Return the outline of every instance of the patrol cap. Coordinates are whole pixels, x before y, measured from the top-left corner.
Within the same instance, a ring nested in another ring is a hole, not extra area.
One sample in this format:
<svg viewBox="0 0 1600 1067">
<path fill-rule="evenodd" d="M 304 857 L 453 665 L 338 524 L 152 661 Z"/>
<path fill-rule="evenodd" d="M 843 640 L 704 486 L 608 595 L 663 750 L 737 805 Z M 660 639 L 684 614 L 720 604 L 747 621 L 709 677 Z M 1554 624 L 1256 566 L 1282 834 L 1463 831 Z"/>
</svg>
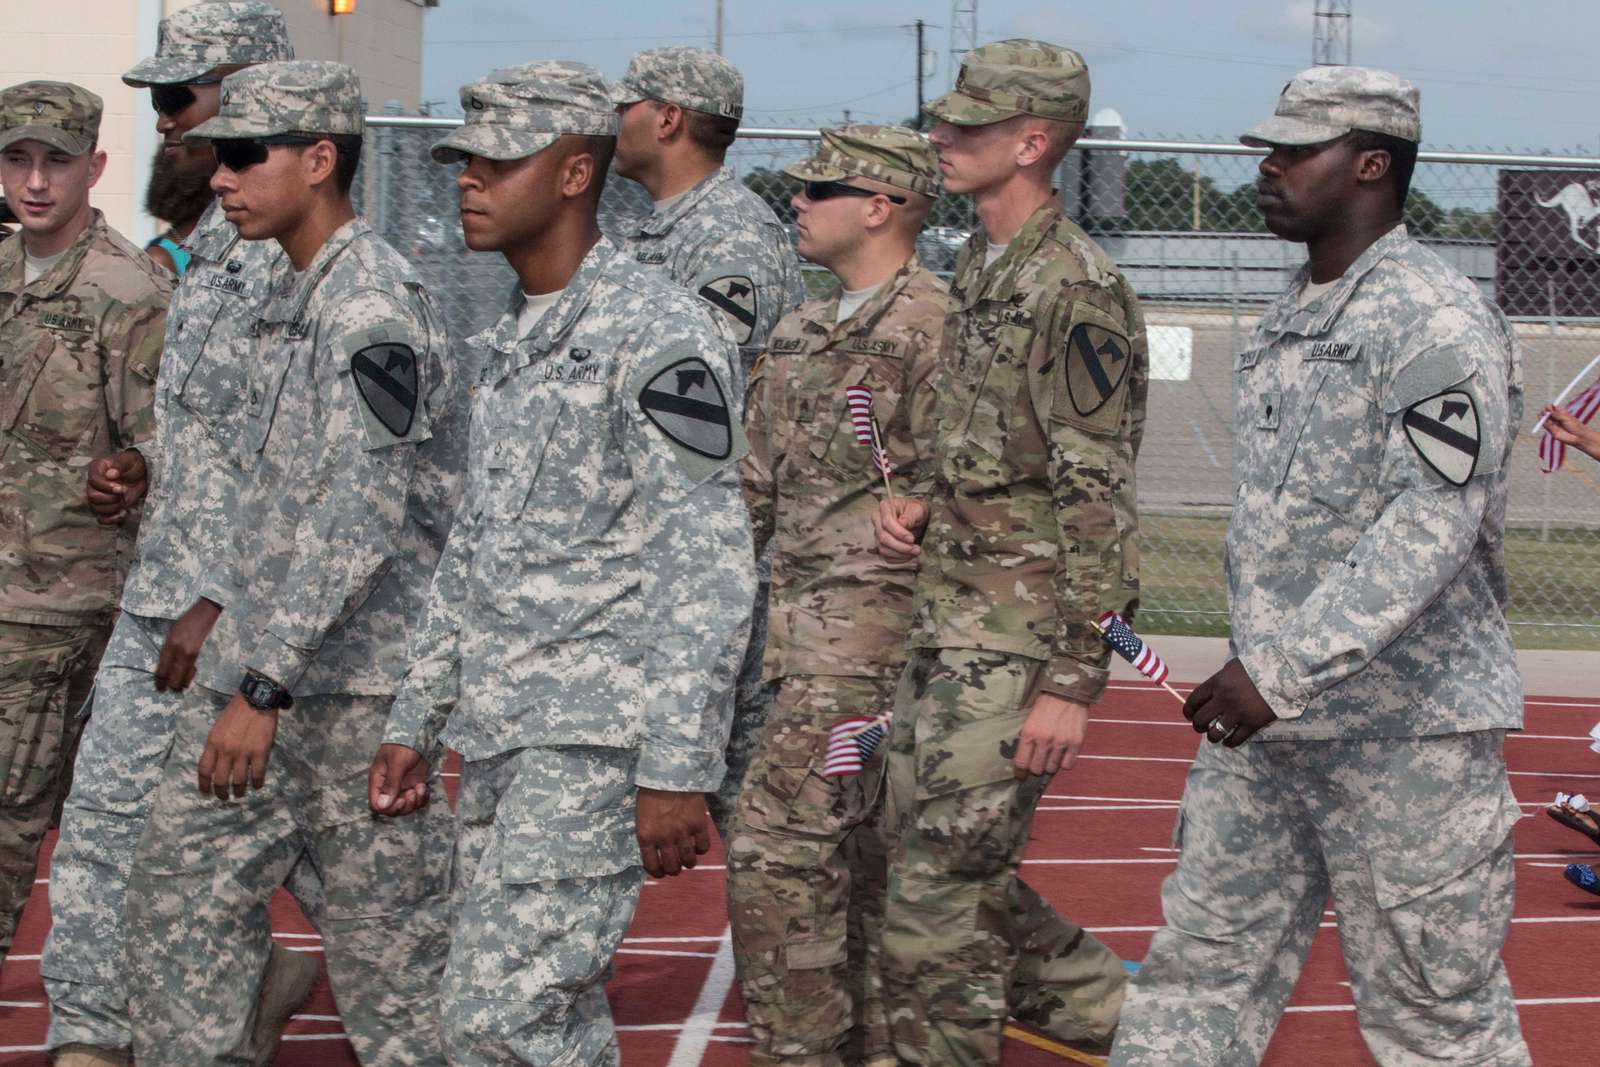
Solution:
<svg viewBox="0 0 1600 1067">
<path fill-rule="evenodd" d="M 822 130 L 820 143 L 813 158 L 785 166 L 784 172 L 802 181 L 838 181 L 848 177 L 862 177 L 931 197 L 937 197 L 940 192 L 940 178 L 936 152 L 925 136 L 907 127 L 858 124 Z"/>
<path fill-rule="evenodd" d="M 1300 72 L 1282 89 L 1274 115 L 1239 137 L 1243 144 L 1259 147 L 1312 145 L 1334 140 L 1354 130 L 1374 132 L 1420 143 L 1420 95 L 1416 86 L 1397 75 L 1377 69 L 1342 66 L 1318 66 Z"/>
<path fill-rule="evenodd" d="M 365 107 L 357 77 L 352 68 L 335 62 L 302 60 L 265 63 L 229 75 L 222 83 L 220 112 L 183 135 L 186 141 L 264 137 L 300 134 L 317 136 L 360 135 L 364 132 Z"/>
<path fill-rule="evenodd" d="M 495 160 L 511 160 L 529 157 L 554 143 L 563 134 L 616 136 L 618 120 L 601 74 L 585 64 L 563 61 L 545 61 L 499 69 L 460 90 L 460 100 L 466 123 L 433 145 L 431 155 L 437 163 L 453 163 L 469 155 Z"/>
<path fill-rule="evenodd" d="M 622 78 L 611 89 L 612 104 L 620 106 L 648 99 L 671 103 L 690 110 L 737 120 L 742 118 L 743 79 L 738 69 L 721 56 L 703 49 L 687 47 L 664 47 L 640 52 L 632 58 Z"/>
<path fill-rule="evenodd" d="M 80 156 L 90 151 L 96 143 L 103 107 L 101 98 L 83 87 L 69 83 L 49 81 L 29 81 L 0 90 L 0 149 L 25 140 L 35 140 L 73 156 Z"/>
<path fill-rule="evenodd" d="M 1021 114 L 1068 122 L 1087 121 L 1091 84 L 1085 59 L 1074 50 L 1033 39 L 1010 39 L 986 44 L 966 53 L 953 90 L 928 104 L 925 111 L 942 121 L 964 126 L 988 125 Z"/>
<path fill-rule="evenodd" d="M 159 21 L 157 53 L 137 64 L 121 77 L 126 84 L 136 87 L 177 84 L 194 81 L 220 65 L 245 65 L 294 59 L 284 15 L 265 0 L 209 0 L 182 9 Z"/>
</svg>

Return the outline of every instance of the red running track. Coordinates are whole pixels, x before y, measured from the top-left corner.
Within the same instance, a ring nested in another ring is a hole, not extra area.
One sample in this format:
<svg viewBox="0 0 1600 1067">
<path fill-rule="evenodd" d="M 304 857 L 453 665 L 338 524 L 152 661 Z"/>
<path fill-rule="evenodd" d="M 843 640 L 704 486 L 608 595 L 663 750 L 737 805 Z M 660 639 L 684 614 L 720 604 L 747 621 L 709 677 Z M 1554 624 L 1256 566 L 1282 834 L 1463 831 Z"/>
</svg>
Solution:
<svg viewBox="0 0 1600 1067">
<path fill-rule="evenodd" d="M 1198 743 L 1167 692 L 1141 683 L 1116 683 L 1096 714 L 1084 760 L 1055 781 L 1036 818 L 1026 877 L 1058 907 L 1129 959 L 1140 959 L 1160 918 L 1158 886 L 1174 862 L 1169 837 L 1188 762 Z M 1600 701 L 1537 697 L 1528 702 L 1526 731 L 1507 740 L 1513 787 L 1527 815 L 1515 831 L 1518 884 L 1516 916 L 1505 954 L 1528 1042 L 1538 1067 L 1583 1067 L 1600 1061 L 1600 899 L 1583 894 L 1561 879 L 1566 862 L 1600 860 L 1584 839 L 1540 814 L 1557 791 L 1600 793 L 1600 757 L 1589 751 L 1585 735 L 1600 715 Z M 726 944 L 720 853 L 713 853 L 697 871 L 648 885 L 609 989 L 627 1067 L 730 1067 L 748 1062 L 742 1013 Z M 1264 1061 L 1267 1067 L 1362 1067 L 1373 1063 L 1359 1036 L 1334 928 L 1316 940 L 1288 1013 Z M 18 932 L 14 954 L 0 974 L 0 1067 L 47 1067 L 41 1050 L 47 1014 L 36 964 L 48 921 L 45 894 L 37 891 Z M 290 1029 L 276 1067 L 350 1067 L 354 1061 L 325 980 Z M 280 894 L 273 916 L 282 944 L 315 952 L 320 944 L 293 904 Z M 1057 1056 L 1013 1040 L 1006 1049 L 1007 1067 L 1061 1067 Z"/>
</svg>

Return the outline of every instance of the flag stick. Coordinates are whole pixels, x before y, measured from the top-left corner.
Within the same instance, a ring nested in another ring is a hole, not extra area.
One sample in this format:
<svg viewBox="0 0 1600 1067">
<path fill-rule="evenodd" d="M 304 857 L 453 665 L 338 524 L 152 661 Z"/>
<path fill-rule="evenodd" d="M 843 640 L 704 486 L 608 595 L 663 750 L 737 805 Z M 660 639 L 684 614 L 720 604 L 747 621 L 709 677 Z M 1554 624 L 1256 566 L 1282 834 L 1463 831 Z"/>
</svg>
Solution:
<svg viewBox="0 0 1600 1067">
<path fill-rule="evenodd" d="M 1596 356 L 1578 375 L 1574 377 L 1551 404 L 1558 407 L 1572 390 L 1582 382 L 1600 363 L 1600 356 Z M 1541 415 L 1529 432 L 1531 436 L 1538 437 L 1548 417 Z"/>
<path fill-rule="evenodd" d="M 1157 683 L 1175 698 L 1181 704 L 1185 703 L 1185 697 L 1172 687 L 1166 680 Z M 1105 630 L 1094 620 L 1089 620 L 1089 625 L 1104 639 L 1106 635 Z"/>
<path fill-rule="evenodd" d="M 883 445 L 880 433 L 880 428 L 877 420 L 874 415 L 870 420 L 870 426 L 874 449 L 877 455 L 882 455 L 887 464 L 887 453 Z M 895 495 L 891 486 L 888 472 L 883 465 L 879 467 L 888 498 L 891 503 L 895 503 Z M 873 465 L 878 465 L 875 460 Z"/>
</svg>

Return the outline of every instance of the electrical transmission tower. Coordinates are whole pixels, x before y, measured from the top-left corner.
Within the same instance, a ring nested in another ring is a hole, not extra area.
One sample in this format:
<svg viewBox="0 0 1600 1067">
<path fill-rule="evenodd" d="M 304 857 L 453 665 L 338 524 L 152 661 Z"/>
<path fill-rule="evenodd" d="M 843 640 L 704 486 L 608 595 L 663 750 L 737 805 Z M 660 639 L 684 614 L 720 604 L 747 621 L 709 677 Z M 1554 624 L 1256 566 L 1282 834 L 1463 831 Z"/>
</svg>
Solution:
<svg viewBox="0 0 1600 1067">
<path fill-rule="evenodd" d="M 1316 0 L 1314 23 L 1313 65 L 1349 65 L 1351 61 L 1351 46 L 1352 0 Z"/>
<path fill-rule="evenodd" d="M 948 70 L 949 84 L 953 88 L 964 54 L 978 46 L 978 0 L 953 0 L 950 24 L 949 65 Z"/>
</svg>

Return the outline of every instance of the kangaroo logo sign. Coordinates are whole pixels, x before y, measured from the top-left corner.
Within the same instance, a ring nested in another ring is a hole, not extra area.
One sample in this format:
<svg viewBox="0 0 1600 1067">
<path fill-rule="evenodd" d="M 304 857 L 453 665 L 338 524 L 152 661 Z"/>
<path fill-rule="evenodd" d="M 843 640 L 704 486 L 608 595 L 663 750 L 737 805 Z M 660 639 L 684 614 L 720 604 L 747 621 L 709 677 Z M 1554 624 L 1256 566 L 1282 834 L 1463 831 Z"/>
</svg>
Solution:
<svg viewBox="0 0 1600 1067">
<path fill-rule="evenodd" d="M 1546 316 L 1600 316 L 1600 176 L 1588 171 L 1501 170 L 1499 180 L 1497 212 L 1499 218 L 1495 254 L 1495 294 L 1497 303 L 1509 315 Z"/>
</svg>

